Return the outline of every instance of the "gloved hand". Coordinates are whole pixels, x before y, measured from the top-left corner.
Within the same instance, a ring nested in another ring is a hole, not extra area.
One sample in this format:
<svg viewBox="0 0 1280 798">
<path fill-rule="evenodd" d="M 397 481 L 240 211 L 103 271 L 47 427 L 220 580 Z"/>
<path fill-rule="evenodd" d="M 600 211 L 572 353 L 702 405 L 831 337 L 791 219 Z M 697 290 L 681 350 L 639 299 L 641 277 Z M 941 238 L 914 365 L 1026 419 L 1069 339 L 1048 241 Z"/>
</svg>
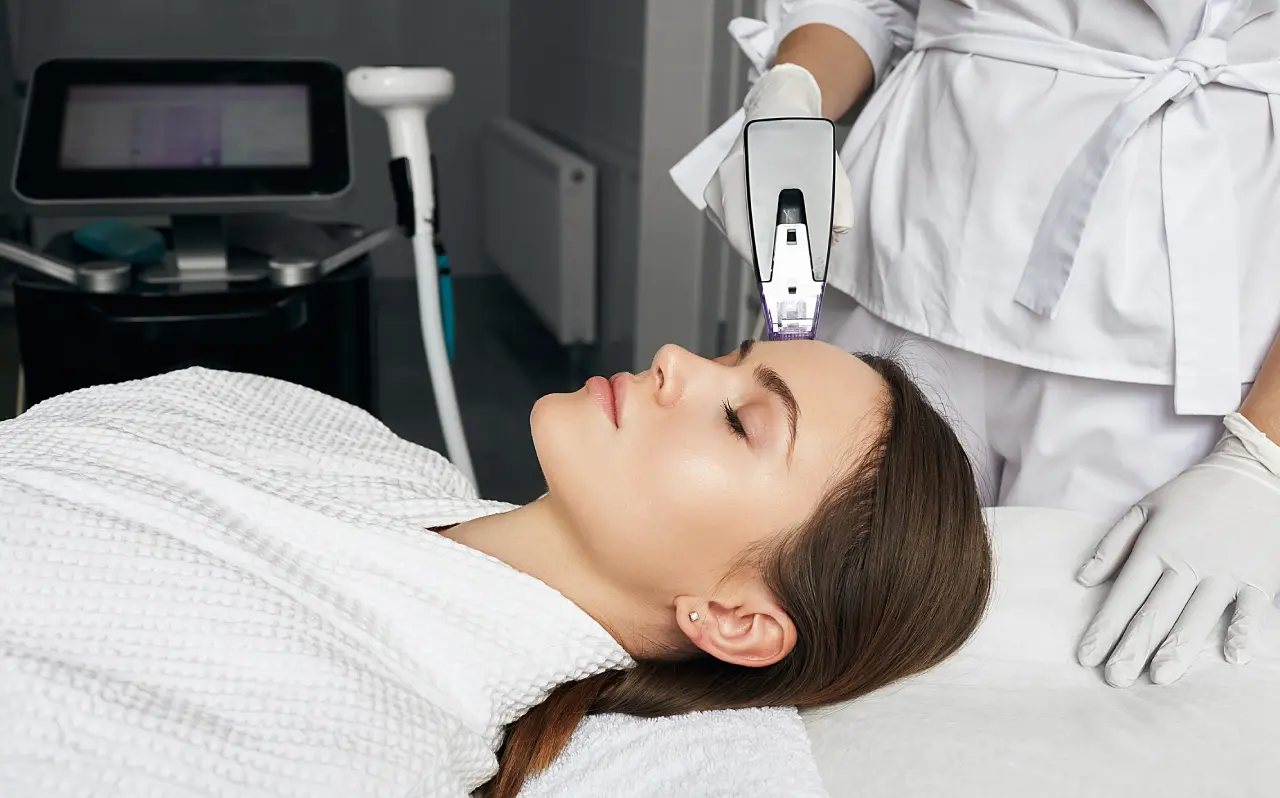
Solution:
<svg viewBox="0 0 1280 798">
<path fill-rule="evenodd" d="M 743 135 L 739 134 L 738 139 L 704 192 L 707 214 L 732 246 L 747 263 L 753 263 L 753 250 L 748 210 L 744 142 Z M 821 91 L 809 70 L 794 64 L 780 64 L 768 70 L 750 90 L 744 103 L 745 121 L 769 118 L 821 117 Z M 849 230 L 853 223 L 852 189 L 847 173 L 836 154 L 833 217 L 833 240 Z"/>
<path fill-rule="evenodd" d="M 1151 680 L 1157 684 L 1171 684 L 1187 671 L 1225 611 L 1234 601 L 1235 607 L 1223 652 L 1228 663 L 1247 664 L 1280 586 L 1280 449 L 1239 413 L 1226 417 L 1226 432 L 1206 459 L 1155 491 L 1131 509 L 1102 539 L 1092 559 L 1079 571 L 1078 580 L 1091 588 L 1119 572 L 1112 590 L 1079 644 L 1079 663 L 1093 668 L 1106 659 L 1105 678 L 1111 686 L 1130 687 L 1151 658 Z"/>
</svg>

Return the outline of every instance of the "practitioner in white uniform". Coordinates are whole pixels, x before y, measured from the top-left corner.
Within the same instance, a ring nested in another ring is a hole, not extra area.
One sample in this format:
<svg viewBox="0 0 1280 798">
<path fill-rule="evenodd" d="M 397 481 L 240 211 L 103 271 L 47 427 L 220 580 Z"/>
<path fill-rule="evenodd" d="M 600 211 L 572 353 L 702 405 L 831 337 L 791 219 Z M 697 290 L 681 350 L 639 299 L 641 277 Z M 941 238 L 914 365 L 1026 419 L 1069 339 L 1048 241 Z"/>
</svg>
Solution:
<svg viewBox="0 0 1280 798">
<path fill-rule="evenodd" d="M 1246 397 L 1280 325 L 1280 13 L 1274 0 L 772 0 L 763 21 L 736 19 L 730 30 L 761 73 L 743 109 L 672 171 L 683 192 L 706 210 L 738 252 L 751 259 L 739 132 L 745 118 L 857 115 L 837 168 L 836 234 L 818 335 L 852 351 L 897 347 L 958 418 L 992 504 L 1063 507 L 1120 520 L 1080 579 L 1094 585 L 1120 571 L 1120 581 L 1080 645 L 1081 663 L 1106 666 L 1109 683 L 1131 685 L 1166 638 L 1152 666 L 1152 679 L 1163 684 L 1185 673 L 1213 619 L 1234 603 L 1237 614 L 1224 656 L 1248 660 L 1247 632 L 1280 591 L 1280 491 L 1268 490 L 1246 504 L 1231 499 L 1250 478 L 1275 479 L 1245 451 L 1243 470 L 1188 468 L 1229 459 L 1239 441 L 1222 423 Z M 1280 429 L 1247 410 L 1226 426 L 1252 422 L 1275 440 Z"/>
</svg>

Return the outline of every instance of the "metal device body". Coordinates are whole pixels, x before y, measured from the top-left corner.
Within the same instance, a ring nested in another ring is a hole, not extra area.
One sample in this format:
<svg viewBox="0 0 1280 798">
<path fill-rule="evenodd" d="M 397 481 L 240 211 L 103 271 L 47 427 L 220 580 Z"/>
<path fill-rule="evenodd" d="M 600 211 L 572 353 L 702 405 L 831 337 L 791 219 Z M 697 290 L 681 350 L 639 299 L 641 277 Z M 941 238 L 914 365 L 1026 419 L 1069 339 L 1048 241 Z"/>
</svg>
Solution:
<svg viewBox="0 0 1280 798">
<path fill-rule="evenodd" d="M 40 274 L 46 277 L 91 293 L 116 293 L 126 290 L 132 283 L 132 269 L 129 264 L 109 261 L 102 261 L 75 265 L 36 251 L 17 242 L 0 241 L 0 258 Z"/>
<path fill-rule="evenodd" d="M 403 236 L 403 230 L 393 227 L 362 235 L 320 259 L 270 259 L 265 268 L 217 270 L 213 269 L 184 273 L 134 267 L 124 262 L 106 261 L 72 264 L 16 242 L 0 241 L 0 258 L 46 277 L 90 293 L 125 293 L 137 282 L 155 285 L 180 283 L 187 284 L 269 281 L 277 286 L 294 287 L 314 283 L 359 260 L 384 245 Z"/>
<path fill-rule="evenodd" d="M 835 176 L 835 129 L 830 120 L 809 118 L 758 119 L 747 124 L 744 133 L 748 207 L 757 277 L 761 296 L 765 334 L 769 340 L 814 339 L 825 287 L 833 221 Z"/>
</svg>

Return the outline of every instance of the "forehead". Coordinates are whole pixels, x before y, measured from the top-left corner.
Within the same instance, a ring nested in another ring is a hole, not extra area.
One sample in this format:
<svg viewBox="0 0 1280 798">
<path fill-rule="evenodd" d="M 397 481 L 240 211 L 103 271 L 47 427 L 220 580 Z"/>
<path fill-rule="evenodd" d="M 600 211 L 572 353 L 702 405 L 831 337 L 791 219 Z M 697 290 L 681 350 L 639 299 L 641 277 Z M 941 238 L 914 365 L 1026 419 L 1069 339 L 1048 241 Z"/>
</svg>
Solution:
<svg viewBox="0 0 1280 798">
<path fill-rule="evenodd" d="M 870 439 L 880 428 L 886 387 L 877 372 L 854 356 L 827 343 L 807 341 L 761 342 L 754 345 L 748 357 L 748 363 L 764 363 L 777 372 L 792 390 L 800 407 L 800 416 L 795 457 L 797 467 L 804 460 L 813 460 L 811 466 L 829 469 L 835 460 L 847 455 L 851 446 Z"/>
</svg>

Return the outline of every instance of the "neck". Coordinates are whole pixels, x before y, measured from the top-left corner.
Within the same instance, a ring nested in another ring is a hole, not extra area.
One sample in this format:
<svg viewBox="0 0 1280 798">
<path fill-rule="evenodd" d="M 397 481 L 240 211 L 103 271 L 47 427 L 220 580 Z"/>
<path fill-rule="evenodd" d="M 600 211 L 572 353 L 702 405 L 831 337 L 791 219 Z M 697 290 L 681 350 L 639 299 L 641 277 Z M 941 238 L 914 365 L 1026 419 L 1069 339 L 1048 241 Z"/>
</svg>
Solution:
<svg viewBox="0 0 1280 798">
<path fill-rule="evenodd" d="M 641 607 L 593 569 L 590 559 L 578 543 L 571 526 L 550 495 L 511 511 L 483 517 L 459 524 L 441 533 L 456 542 L 486 554 L 541 581 L 559 592 L 598 622 L 634 657 L 654 656 L 664 648 L 653 641 L 668 636 L 671 613 L 663 608 Z"/>
</svg>

